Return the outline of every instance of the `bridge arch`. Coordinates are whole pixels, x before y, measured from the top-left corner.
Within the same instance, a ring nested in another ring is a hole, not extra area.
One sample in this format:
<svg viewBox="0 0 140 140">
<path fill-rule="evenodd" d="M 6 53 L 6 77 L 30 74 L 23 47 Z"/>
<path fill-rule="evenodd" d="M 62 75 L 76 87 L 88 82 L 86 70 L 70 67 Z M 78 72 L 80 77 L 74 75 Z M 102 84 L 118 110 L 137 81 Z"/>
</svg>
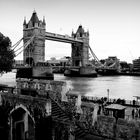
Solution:
<svg viewBox="0 0 140 140">
<path fill-rule="evenodd" d="M 29 139 L 33 140 L 35 137 L 35 123 L 34 119 L 30 113 L 25 106 L 21 104 L 21 105 L 16 106 L 15 108 L 10 111 L 10 130 L 11 140 L 24 140 Z"/>
<path fill-rule="evenodd" d="M 35 65 L 34 64 L 34 59 L 31 57 L 27 57 L 25 61 L 25 64 L 27 64 L 31 66 Z"/>
</svg>

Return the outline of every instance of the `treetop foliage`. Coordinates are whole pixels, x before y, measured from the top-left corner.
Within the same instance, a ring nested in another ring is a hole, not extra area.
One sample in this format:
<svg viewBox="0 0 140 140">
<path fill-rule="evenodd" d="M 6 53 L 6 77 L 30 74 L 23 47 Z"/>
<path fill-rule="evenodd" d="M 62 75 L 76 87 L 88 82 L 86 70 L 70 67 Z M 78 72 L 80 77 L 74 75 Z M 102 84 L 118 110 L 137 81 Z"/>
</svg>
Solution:
<svg viewBox="0 0 140 140">
<path fill-rule="evenodd" d="M 15 55 L 13 50 L 11 48 L 11 39 L 10 41 L 9 37 L 5 37 L 1 32 L 0 34 L 0 73 L 8 72 L 11 71 L 14 61 L 14 59 Z"/>
</svg>

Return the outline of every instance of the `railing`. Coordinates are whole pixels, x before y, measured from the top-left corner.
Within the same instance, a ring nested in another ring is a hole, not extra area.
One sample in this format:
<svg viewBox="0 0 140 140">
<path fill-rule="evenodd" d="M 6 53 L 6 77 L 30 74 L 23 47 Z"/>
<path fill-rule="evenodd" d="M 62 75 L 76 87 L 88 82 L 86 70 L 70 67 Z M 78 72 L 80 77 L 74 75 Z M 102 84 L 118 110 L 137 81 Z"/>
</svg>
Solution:
<svg viewBox="0 0 140 140">
<path fill-rule="evenodd" d="M 81 96 L 81 100 L 84 102 L 90 102 L 102 104 L 105 100 L 105 98 L 106 98 L 107 103 L 110 104 L 116 103 L 119 104 L 126 106 L 135 107 L 140 107 L 140 102 L 135 100 L 128 100 L 117 98 L 119 99 L 114 99 L 110 98 L 108 102 L 108 98 L 106 97 L 98 97 L 86 96 Z M 75 97 L 76 98 L 79 96 L 76 94 L 68 94 L 66 95 L 70 97 L 69 98 Z"/>
<path fill-rule="evenodd" d="M 139 101 L 131 100 L 119 99 L 121 98 L 116 99 L 112 99 L 110 98 L 108 102 L 109 103 L 116 103 L 129 106 L 140 106 L 140 102 Z M 81 99 L 86 101 L 89 102 L 99 102 L 103 100 L 103 98 L 108 98 L 106 97 L 96 97 L 86 96 L 82 96 Z"/>
</svg>

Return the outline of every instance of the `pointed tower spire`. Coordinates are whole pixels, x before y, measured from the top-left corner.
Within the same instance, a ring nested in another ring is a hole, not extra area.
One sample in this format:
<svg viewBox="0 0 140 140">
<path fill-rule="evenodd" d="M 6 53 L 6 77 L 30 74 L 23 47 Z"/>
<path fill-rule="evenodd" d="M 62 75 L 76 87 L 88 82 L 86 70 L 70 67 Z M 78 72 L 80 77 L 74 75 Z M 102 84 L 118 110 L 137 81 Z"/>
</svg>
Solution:
<svg viewBox="0 0 140 140">
<path fill-rule="evenodd" d="M 89 29 L 87 29 L 87 36 L 89 36 Z"/>
<path fill-rule="evenodd" d="M 33 12 L 34 13 L 36 13 L 35 8 Z"/>
<path fill-rule="evenodd" d="M 45 16 L 43 16 L 43 25 L 46 25 L 45 18 Z"/>
<path fill-rule="evenodd" d="M 76 35 L 76 36 L 81 37 L 83 36 L 84 32 L 84 30 L 81 24 L 80 24 L 77 30 Z"/>
<path fill-rule="evenodd" d="M 38 27 L 39 25 L 39 19 L 35 10 L 34 10 L 32 15 L 31 18 L 28 23 L 29 25 L 29 27 Z"/>
<path fill-rule="evenodd" d="M 39 21 L 36 11 L 34 9 L 34 11 L 30 20 L 30 21 L 34 23 L 38 23 Z"/>
<path fill-rule="evenodd" d="M 26 17 L 24 17 L 24 20 L 23 25 L 26 25 Z"/>
<path fill-rule="evenodd" d="M 72 28 L 72 32 L 71 36 L 74 36 L 74 30 Z"/>
</svg>

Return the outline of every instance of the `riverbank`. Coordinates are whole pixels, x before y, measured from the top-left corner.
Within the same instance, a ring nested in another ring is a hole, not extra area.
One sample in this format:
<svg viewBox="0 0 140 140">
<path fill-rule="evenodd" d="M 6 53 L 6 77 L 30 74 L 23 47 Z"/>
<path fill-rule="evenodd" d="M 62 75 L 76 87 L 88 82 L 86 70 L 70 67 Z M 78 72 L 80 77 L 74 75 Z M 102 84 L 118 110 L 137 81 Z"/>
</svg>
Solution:
<svg viewBox="0 0 140 140">
<path fill-rule="evenodd" d="M 127 76 L 140 76 L 140 72 L 119 72 L 118 75 Z"/>
</svg>

